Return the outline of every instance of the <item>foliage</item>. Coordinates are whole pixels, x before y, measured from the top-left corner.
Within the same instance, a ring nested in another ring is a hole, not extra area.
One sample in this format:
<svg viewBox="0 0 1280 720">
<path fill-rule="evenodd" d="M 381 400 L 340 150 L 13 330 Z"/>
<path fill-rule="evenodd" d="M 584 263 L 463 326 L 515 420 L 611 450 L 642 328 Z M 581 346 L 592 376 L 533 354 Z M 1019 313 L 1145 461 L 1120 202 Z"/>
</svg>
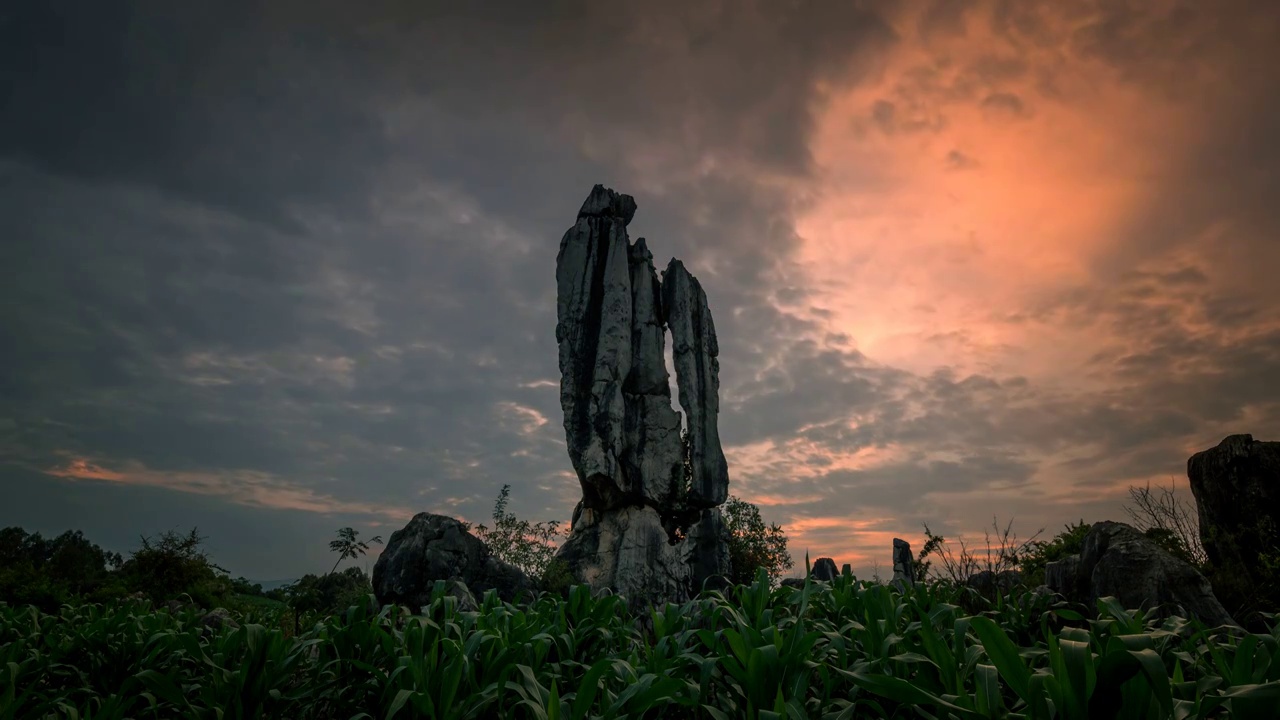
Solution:
<svg viewBox="0 0 1280 720">
<path fill-rule="evenodd" d="M 940 553 L 945 538 L 931 532 L 926 523 L 924 529 L 926 537 L 926 541 L 919 551 L 914 561 L 914 577 L 922 580 L 928 577 L 932 567 L 932 561 L 928 557 Z"/>
<path fill-rule="evenodd" d="M 111 571 L 124 563 L 120 554 L 106 551 L 90 541 L 79 531 L 67 531 L 52 539 L 44 539 L 40 533 L 28 533 L 18 526 L 0 529 L 0 600 L 21 604 L 33 604 L 46 611 L 51 611 L 76 597 L 94 596 L 102 599 L 124 593 L 119 583 L 112 580 Z"/>
<path fill-rule="evenodd" d="M 544 573 L 538 578 L 538 586 L 541 590 L 558 595 L 566 596 L 574 584 L 575 579 L 568 564 L 562 559 L 554 558 L 547 563 Z"/>
<path fill-rule="evenodd" d="M 1080 553 L 1083 549 L 1084 539 L 1092 525 L 1081 520 L 1077 523 L 1064 525 L 1064 531 L 1047 541 L 1036 540 L 1022 557 L 1020 568 L 1023 574 L 1024 583 L 1032 587 L 1043 584 L 1046 564 Z"/>
<path fill-rule="evenodd" d="M 1170 486 L 1153 492 L 1149 482 L 1145 487 L 1129 486 L 1131 503 L 1124 508 L 1136 528 L 1173 555 L 1202 571 L 1207 568 L 1207 557 L 1200 538 L 1197 511 L 1194 505 L 1176 497 L 1172 478 Z"/>
<path fill-rule="evenodd" d="M 771 581 L 777 582 L 783 571 L 793 567 L 793 562 L 787 548 L 787 539 L 783 528 L 775 523 L 766 526 L 756 506 L 731 495 L 721 507 L 731 564 L 730 582 L 736 584 L 750 583 L 762 569 Z"/>
<path fill-rule="evenodd" d="M 918 584 L 904 593 L 842 576 L 831 582 L 774 588 L 762 571 L 753 583 L 633 615 L 617 596 L 594 597 L 586 586 L 575 587 L 565 599 L 545 593 L 529 605 L 513 606 L 487 592 L 478 611 L 463 612 L 441 583 L 420 616 L 391 605 L 380 610 L 367 598 L 338 615 L 314 619 L 293 637 L 280 628 L 280 612 L 237 615 L 238 626 L 204 627 L 197 611 L 154 612 L 146 602 L 65 607 L 56 614 L 0 605 L 0 718 L 82 717 L 115 718 L 523 718 L 583 720 L 601 718 L 793 719 L 900 718 L 1179 718 L 1271 718 L 1280 699 L 1280 631 L 1272 617 L 1265 633 L 1219 632 L 1180 618 L 1156 620 L 1102 597 L 1091 620 L 1076 609 L 1026 591 L 995 599 L 974 614 L 961 614 L 956 600 L 968 591 L 950 584 Z"/>
<path fill-rule="evenodd" d="M 330 575 L 335 571 L 343 559 L 354 559 L 367 553 L 370 548 L 369 543 L 382 544 L 381 536 L 375 536 L 367 542 L 357 540 L 359 532 L 350 527 L 343 527 L 338 532 L 338 539 L 330 542 L 329 546 L 331 551 L 339 553 L 339 558 L 331 570 Z"/>
<path fill-rule="evenodd" d="M 929 556 L 937 559 L 940 567 L 933 572 L 935 576 L 957 584 L 962 584 L 975 574 L 986 571 L 996 574 L 1019 568 L 1025 559 L 1037 546 L 1037 539 L 1044 530 L 1039 530 L 1028 540 L 1020 541 L 1012 528 L 1012 519 L 1002 528 L 998 523 L 998 519 L 994 517 L 991 529 L 985 530 L 983 544 L 971 547 L 963 536 L 957 537 L 958 551 L 953 549 L 945 538 L 933 534 L 925 524 L 926 542 L 917 561 L 927 567 L 933 566 Z M 924 578 L 924 573 L 918 573 L 918 577 Z"/>
<path fill-rule="evenodd" d="M 483 541 L 494 556 L 518 568 L 531 578 L 543 578 L 558 548 L 557 539 L 566 534 L 560 528 L 560 521 L 547 521 L 535 523 L 520 519 L 507 510 L 511 486 L 507 484 L 502 486 L 493 510 L 493 527 L 479 525 L 474 528 L 475 535 Z"/>
<path fill-rule="evenodd" d="M 239 577 L 231 581 L 231 592 L 243 598 L 261 598 L 276 602 L 283 602 L 286 598 L 285 591 L 282 587 L 268 591 L 264 591 L 260 583 L 253 583 L 243 577 Z"/>
<path fill-rule="evenodd" d="M 158 605 L 185 595 L 198 604 L 208 607 L 218 605 L 231 591 L 231 584 L 224 569 L 212 562 L 203 548 L 204 538 L 194 526 L 186 535 L 171 530 L 163 532 L 156 539 L 141 535 L 140 546 L 119 569 L 128 591 L 140 593 Z"/>
<path fill-rule="evenodd" d="M 288 604 L 299 613 L 338 614 L 351 605 L 358 602 L 366 595 L 372 592 L 371 578 L 359 567 L 350 567 L 341 572 L 331 572 L 324 575 L 307 574 L 283 589 Z"/>
</svg>

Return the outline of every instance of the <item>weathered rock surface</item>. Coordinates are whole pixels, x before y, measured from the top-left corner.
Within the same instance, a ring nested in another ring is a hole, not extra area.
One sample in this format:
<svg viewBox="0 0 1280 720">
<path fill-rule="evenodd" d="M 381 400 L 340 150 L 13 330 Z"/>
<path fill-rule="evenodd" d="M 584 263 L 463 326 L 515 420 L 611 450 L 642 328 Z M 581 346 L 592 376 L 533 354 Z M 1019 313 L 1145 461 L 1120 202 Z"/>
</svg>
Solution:
<svg viewBox="0 0 1280 720">
<path fill-rule="evenodd" d="M 815 561 L 811 570 L 811 575 L 814 579 L 829 582 L 834 580 L 838 575 L 837 567 L 835 562 L 832 558 L 826 557 L 821 557 Z"/>
<path fill-rule="evenodd" d="M 893 573 L 892 582 L 913 585 L 915 581 L 914 562 L 909 542 L 898 538 L 893 538 Z"/>
<path fill-rule="evenodd" d="M 224 629 L 235 629 L 240 627 L 238 622 L 232 617 L 230 612 L 226 609 L 221 607 L 217 607 L 204 614 L 200 619 L 199 622 L 203 629 L 211 631 L 220 631 Z"/>
<path fill-rule="evenodd" d="M 1245 587 L 1269 581 L 1262 573 L 1262 556 L 1269 555 L 1280 560 L 1280 442 L 1256 442 L 1250 434 L 1228 436 L 1217 447 L 1194 454 L 1188 461 L 1188 476 L 1192 492 L 1198 507 L 1199 531 L 1203 547 L 1217 578 L 1231 578 L 1234 586 Z"/>
<path fill-rule="evenodd" d="M 429 603 L 436 580 L 459 581 L 471 590 L 482 593 L 493 588 L 503 600 L 512 601 L 518 593 L 531 591 L 534 585 L 519 569 L 494 557 L 482 541 L 472 535 L 460 521 L 450 517 L 428 513 L 418 513 L 403 529 L 393 532 L 373 569 L 373 589 L 380 604 L 401 604 L 415 610 Z"/>
<path fill-rule="evenodd" d="M 679 602 L 687 599 L 702 589 L 704 581 L 722 575 L 720 569 L 728 567 L 728 546 L 719 540 L 723 522 L 718 509 L 707 509 L 689 528 L 687 537 L 682 542 L 670 543 L 664 521 L 656 509 L 645 505 L 633 505 L 611 510 L 584 509 L 571 536 L 556 556 L 566 562 L 579 579 L 594 588 L 608 587 L 637 604 L 670 600 Z"/>
<path fill-rule="evenodd" d="M 445 592 L 445 596 L 452 597 L 457 601 L 457 609 L 462 612 L 478 611 L 479 605 L 474 595 L 464 582 L 458 579 L 454 579 L 447 582 Z"/>
<path fill-rule="evenodd" d="M 631 245 L 626 228 L 637 210 L 633 198 L 596 185 L 580 210 L 575 225 L 562 236 L 557 262 L 557 336 L 561 374 L 561 400 L 568 451 L 584 496 L 574 512 L 571 535 L 558 554 L 574 576 L 597 589 L 608 587 L 636 603 L 687 598 L 709 580 L 729 573 L 729 558 L 719 506 L 727 499 L 728 473 L 718 434 L 718 346 L 704 291 L 678 260 L 673 260 L 660 281 L 644 238 Z M 671 328 L 679 399 L 688 421 L 688 471 L 679 415 L 671 406 L 670 380 L 664 357 L 667 328 Z"/>
<path fill-rule="evenodd" d="M 967 577 L 965 584 L 969 587 L 974 589 L 984 596 L 992 597 L 997 593 L 1006 593 L 1022 583 L 1021 573 L 1015 570 L 1006 570 L 998 572 L 990 570 L 984 570 Z"/>
<path fill-rule="evenodd" d="M 1192 615 L 1211 626 L 1235 623 L 1213 593 L 1208 581 L 1192 566 L 1174 557 L 1133 527 L 1122 523 L 1106 521 L 1094 524 L 1085 538 L 1081 554 L 1049 564 L 1046 568 L 1046 586 L 1071 600 L 1093 607 L 1099 597 L 1114 596 L 1127 608 L 1141 608 L 1182 615 Z"/>
<path fill-rule="evenodd" d="M 699 282 L 687 271 L 682 262 L 673 257 L 664 273 L 662 281 L 663 297 L 673 340 L 673 358 L 677 374 L 680 404 L 687 414 L 692 476 L 689 501 L 705 507 L 722 504 L 727 499 L 728 483 L 727 463 L 721 447 L 718 431 L 719 350 L 717 337 L 705 294 Z"/>
</svg>

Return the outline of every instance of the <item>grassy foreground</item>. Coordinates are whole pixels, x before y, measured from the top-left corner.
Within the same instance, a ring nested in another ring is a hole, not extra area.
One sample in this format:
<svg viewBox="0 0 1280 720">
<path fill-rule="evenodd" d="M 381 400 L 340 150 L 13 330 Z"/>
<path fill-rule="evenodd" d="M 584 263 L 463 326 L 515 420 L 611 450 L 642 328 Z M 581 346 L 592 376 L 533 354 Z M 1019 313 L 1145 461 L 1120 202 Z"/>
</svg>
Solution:
<svg viewBox="0 0 1280 720">
<path fill-rule="evenodd" d="M 145 603 L 64 607 L 58 616 L 0 604 L 0 720 L 23 718 L 583 718 L 1137 718 L 1280 717 L 1280 629 L 1273 623 L 1269 634 L 1228 633 L 1176 618 L 1156 621 L 1103 598 L 1095 621 L 1045 597 L 1023 592 L 988 603 L 963 588 L 934 584 L 899 593 L 891 588 L 845 577 L 801 590 L 758 582 L 636 617 L 615 597 L 593 598 L 585 587 L 574 588 L 567 599 L 546 595 L 519 607 L 486 595 L 478 612 L 460 612 L 441 587 L 421 615 L 400 608 L 352 607 L 342 616 L 319 619 L 296 636 L 277 608 L 239 615 L 240 628 L 203 628 L 199 612 L 154 611 Z"/>
</svg>

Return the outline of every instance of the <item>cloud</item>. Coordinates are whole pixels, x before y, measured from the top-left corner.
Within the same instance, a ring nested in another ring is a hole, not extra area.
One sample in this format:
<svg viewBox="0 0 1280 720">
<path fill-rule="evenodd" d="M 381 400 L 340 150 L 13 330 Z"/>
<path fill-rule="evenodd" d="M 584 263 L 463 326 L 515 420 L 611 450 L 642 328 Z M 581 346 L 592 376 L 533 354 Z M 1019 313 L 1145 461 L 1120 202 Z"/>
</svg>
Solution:
<svg viewBox="0 0 1280 720">
<path fill-rule="evenodd" d="M 988 118 L 1013 118 L 1025 116 L 1027 112 L 1021 99 L 1016 94 L 1004 92 L 990 94 L 983 99 L 981 105 Z"/>
<path fill-rule="evenodd" d="M 1280 103 L 1266 70 L 1279 12 L 1244 13 L 1245 5 L 981 2 L 592 4 L 285 3 L 159 9 L 91 3 L 24 7 L 0 32 L 9 112 L 0 115 L 0 214 L 7 224 L 0 265 L 18 270 L 0 292 L 0 450 L 9 477 L 47 484 L 21 495 L 29 503 L 124 497 L 119 523 L 143 523 L 151 510 L 198 497 L 228 530 L 257 517 L 313 529 L 312 514 L 388 523 L 422 508 L 484 518 L 503 483 L 513 484 L 512 509 L 532 519 L 566 518 L 579 493 L 563 447 L 554 341 L 554 247 L 590 186 L 602 181 L 639 199 L 632 235 L 646 236 L 659 259 L 679 255 L 705 286 L 721 337 L 721 425 L 736 495 L 757 501 L 803 545 L 844 560 L 888 562 L 888 539 L 929 527 L 950 533 L 980 529 L 996 507 L 1035 527 L 1115 513 L 1127 483 L 1177 474 L 1187 455 L 1231 432 L 1280 433 L 1280 398 L 1268 372 L 1280 360 L 1275 322 L 1276 148 L 1269 123 Z M 285 551 L 314 560 L 295 533 Z"/>
</svg>

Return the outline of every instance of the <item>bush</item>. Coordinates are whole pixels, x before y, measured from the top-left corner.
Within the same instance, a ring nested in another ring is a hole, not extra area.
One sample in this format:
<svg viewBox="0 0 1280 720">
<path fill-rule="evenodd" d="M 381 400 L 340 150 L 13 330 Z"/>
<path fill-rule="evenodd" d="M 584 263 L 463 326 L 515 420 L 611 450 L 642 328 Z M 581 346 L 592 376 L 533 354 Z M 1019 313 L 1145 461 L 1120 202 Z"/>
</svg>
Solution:
<svg viewBox="0 0 1280 720">
<path fill-rule="evenodd" d="M 518 518 L 506 510 L 511 486 L 507 484 L 502 486 L 493 510 L 493 528 L 481 524 L 474 528 L 475 535 L 483 541 L 494 556 L 518 568 L 531 578 L 540 578 L 544 576 L 558 548 L 557 539 L 565 534 L 560 528 L 560 521 L 546 521 L 534 524 Z"/>
<path fill-rule="evenodd" d="M 172 531 L 165 531 L 157 539 L 141 536 L 141 547 L 132 553 L 129 560 L 125 561 L 119 572 L 129 593 L 142 593 L 157 606 L 185 595 L 194 602 L 205 607 L 212 607 L 223 603 L 233 591 L 233 584 L 226 576 L 226 571 L 212 562 L 202 547 L 205 537 L 200 535 L 196 527 L 185 535 Z"/>
<path fill-rule="evenodd" d="M 290 606 L 299 614 L 314 613 L 325 615 L 340 615 L 351 605 L 361 603 L 366 595 L 372 592 L 371 578 L 359 567 L 350 567 L 341 572 L 322 575 L 307 574 L 286 588 L 284 593 Z"/>
<path fill-rule="evenodd" d="M 1046 564 L 1082 552 L 1084 539 L 1092 526 L 1081 519 L 1078 523 L 1065 525 L 1063 531 L 1048 541 L 1032 541 L 1027 551 L 1021 559 L 1020 567 L 1023 574 L 1023 580 L 1029 586 L 1033 587 L 1044 583 Z"/>
<path fill-rule="evenodd" d="M 933 534 L 928 527 L 924 526 L 927 541 L 917 561 L 917 566 L 927 570 L 933 563 L 925 558 L 931 555 L 939 561 L 939 569 L 934 572 L 939 577 L 957 584 L 963 584 L 971 577 L 980 572 L 989 572 L 996 574 L 1021 567 L 1025 560 L 1040 543 L 1036 540 L 1043 530 L 1038 531 L 1028 540 L 1020 541 L 1012 529 L 1012 519 L 1002 529 L 997 518 L 993 517 L 992 529 L 984 531 L 984 545 L 971 547 L 963 536 L 957 537 L 958 551 L 954 550 L 944 537 Z M 917 578 L 924 579 L 924 572 L 917 572 Z"/>
<path fill-rule="evenodd" d="M 758 571 L 763 569 L 771 582 L 776 583 L 784 570 L 793 568 L 793 562 L 787 549 L 787 539 L 783 528 L 776 523 L 766 526 L 756 505 L 730 495 L 722 509 L 726 534 L 726 541 L 729 547 L 731 567 L 729 579 L 732 584 L 748 585 L 753 582 Z"/>
</svg>

